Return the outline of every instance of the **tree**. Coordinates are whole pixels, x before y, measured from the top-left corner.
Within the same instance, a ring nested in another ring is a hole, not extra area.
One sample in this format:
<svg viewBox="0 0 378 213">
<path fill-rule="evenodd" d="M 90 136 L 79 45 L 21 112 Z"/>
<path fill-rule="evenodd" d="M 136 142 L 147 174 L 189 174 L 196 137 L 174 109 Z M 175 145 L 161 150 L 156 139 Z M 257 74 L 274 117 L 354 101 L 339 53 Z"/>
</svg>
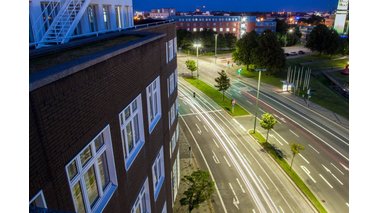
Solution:
<svg viewBox="0 0 378 213">
<path fill-rule="evenodd" d="M 211 180 L 210 175 L 207 171 L 198 170 L 193 172 L 190 176 L 184 176 L 184 177 L 183 181 L 189 185 L 189 188 L 184 192 L 185 198 L 184 196 L 181 200 L 180 198 L 180 204 L 183 205 L 188 205 L 188 209 L 190 213 L 194 208 L 198 208 L 201 203 L 209 199 L 215 190 L 215 186 L 213 181 Z"/>
<path fill-rule="evenodd" d="M 258 46 L 254 52 L 254 59 L 253 61 L 255 66 L 258 67 L 267 68 L 268 72 L 273 73 L 275 73 L 281 70 L 285 67 L 286 59 L 284 52 L 279 43 L 276 36 L 272 31 L 268 30 L 266 30 L 266 31 L 262 33 L 258 39 Z"/>
<path fill-rule="evenodd" d="M 235 47 L 237 39 L 235 35 L 231 33 L 227 33 L 224 35 L 227 48 L 231 49 L 235 49 Z"/>
<path fill-rule="evenodd" d="M 268 138 L 270 129 L 273 129 L 274 126 L 277 122 L 277 120 L 273 117 L 274 116 L 268 113 L 264 113 L 266 114 L 263 114 L 261 119 L 260 122 L 261 127 L 265 129 L 266 131 L 267 129 L 267 133 L 266 142 L 268 142 Z"/>
<path fill-rule="evenodd" d="M 300 153 L 300 151 L 304 150 L 304 146 L 300 144 L 295 143 L 291 143 L 290 145 L 292 153 L 293 154 L 290 168 L 291 170 L 293 162 L 295 156 Z"/>
<path fill-rule="evenodd" d="M 193 78 L 193 72 L 197 70 L 197 66 L 195 61 L 193 60 L 188 60 L 185 62 L 187 69 L 189 69 L 191 71 L 192 75 Z"/>
<path fill-rule="evenodd" d="M 249 65 L 254 63 L 254 59 L 255 53 L 258 46 L 258 44 L 257 40 L 258 36 L 255 31 L 250 31 L 252 32 L 247 33 L 240 39 L 236 42 L 236 48 L 234 52 L 232 54 L 233 60 L 238 63 L 240 63 L 246 65 L 247 70 L 249 70 Z"/>
<path fill-rule="evenodd" d="M 286 20 L 275 19 L 276 25 L 276 32 L 282 35 L 286 34 L 289 28 L 289 25 L 284 21 Z"/>
<path fill-rule="evenodd" d="M 318 54 L 326 53 L 332 55 L 336 54 L 339 52 L 341 44 L 340 38 L 337 32 L 333 29 L 328 29 L 325 25 L 321 24 L 320 24 L 313 29 L 309 35 L 306 45 L 306 47 L 307 47 L 313 51 L 317 51 L 320 53 Z"/>
<path fill-rule="evenodd" d="M 221 91 L 223 95 L 223 102 L 224 100 L 224 94 L 226 90 L 230 87 L 230 78 L 229 78 L 224 70 L 220 71 L 222 72 L 218 72 L 219 76 L 220 77 L 215 78 L 216 85 L 214 85 L 217 89 L 218 87 L 218 91 Z"/>
</svg>

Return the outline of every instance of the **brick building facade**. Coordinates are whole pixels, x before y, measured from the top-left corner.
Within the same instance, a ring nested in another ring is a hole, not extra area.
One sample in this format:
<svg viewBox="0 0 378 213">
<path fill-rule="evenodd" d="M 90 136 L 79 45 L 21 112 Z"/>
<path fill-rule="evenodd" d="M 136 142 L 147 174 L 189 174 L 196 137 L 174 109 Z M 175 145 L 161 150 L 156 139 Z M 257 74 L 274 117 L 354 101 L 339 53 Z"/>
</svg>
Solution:
<svg viewBox="0 0 378 213">
<path fill-rule="evenodd" d="M 150 212 L 172 212 L 172 206 L 179 182 L 178 144 L 176 145 L 178 135 L 177 118 L 177 73 L 176 50 L 176 32 L 174 24 L 169 23 L 141 30 L 112 33 L 97 37 L 84 39 L 62 45 L 30 51 L 30 59 L 29 124 L 30 128 L 29 137 L 29 189 L 30 205 L 46 209 L 71 212 L 135 212 L 146 210 Z M 83 56 L 61 62 L 65 57 L 74 55 L 86 50 L 90 51 Z M 126 38 L 127 42 L 111 43 Z M 103 46 L 99 51 L 98 46 Z"/>
</svg>

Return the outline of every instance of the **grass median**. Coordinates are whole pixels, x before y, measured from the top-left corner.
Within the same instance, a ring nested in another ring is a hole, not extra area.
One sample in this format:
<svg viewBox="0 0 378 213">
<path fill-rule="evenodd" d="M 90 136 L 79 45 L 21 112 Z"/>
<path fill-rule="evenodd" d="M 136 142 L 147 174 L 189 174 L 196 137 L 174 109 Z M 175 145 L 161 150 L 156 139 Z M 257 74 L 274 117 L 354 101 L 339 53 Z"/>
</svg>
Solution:
<svg viewBox="0 0 378 213">
<path fill-rule="evenodd" d="M 230 115 L 235 116 L 248 115 L 249 113 L 237 104 L 235 104 L 233 113 L 232 110 L 231 99 L 225 96 L 223 101 L 222 97 L 222 93 L 212 87 L 204 82 L 198 79 L 190 78 L 184 78 L 186 81 L 195 87 L 200 90 L 206 95 L 228 112 Z"/>
<path fill-rule="evenodd" d="M 291 169 L 289 164 L 284 158 L 281 151 L 276 147 L 270 143 L 266 142 L 265 138 L 259 133 L 257 132 L 253 133 L 253 130 L 250 130 L 249 133 L 251 135 L 260 143 L 266 152 L 270 154 L 270 155 L 280 166 L 293 181 L 298 187 L 305 195 L 319 212 L 321 213 L 325 213 L 327 212 L 325 208 L 324 208 L 322 204 L 311 191 L 303 181 L 296 173 L 295 171 Z"/>
</svg>

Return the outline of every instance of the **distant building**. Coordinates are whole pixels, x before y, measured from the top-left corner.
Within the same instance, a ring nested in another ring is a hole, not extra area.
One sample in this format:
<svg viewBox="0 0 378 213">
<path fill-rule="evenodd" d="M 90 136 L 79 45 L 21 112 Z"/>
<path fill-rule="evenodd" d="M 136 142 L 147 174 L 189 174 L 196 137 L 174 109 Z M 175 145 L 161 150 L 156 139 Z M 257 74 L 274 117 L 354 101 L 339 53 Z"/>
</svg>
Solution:
<svg viewBox="0 0 378 213">
<path fill-rule="evenodd" d="M 316 26 L 312 26 L 306 25 L 308 26 L 299 26 L 299 30 L 301 33 L 302 34 L 301 41 L 304 42 L 306 41 L 309 35 L 314 28 Z"/>
<path fill-rule="evenodd" d="M 169 18 L 175 19 L 177 29 L 188 30 L 186 31 L 197 32 L 205 30 L 210 30 L 222 34 L 226 33 L 230 33 L 234 34 L 238 39 L 244 34 L 251 31 L 256 30 L 256 32 L 260 33 L 266 30 L 270 30 L 275 32 L 276 28 L 276 21 L 265 21 L 265 20 L 257 22 L 256 16 L 174 16 Z"/>
<path fill-rule="evenodd" d="M 339 0 L 338 3 L 335 20 L 334 23 L 334 29 L 340 34 L 348 33 L 349 32 L 349 28 L 347 20 L 349 13 L 349 0 Z"/>
<path fill-rule="evenodd" d="M 152 9 L 150 13 L 149 12 L 149 17 L 153 19 L 166 19 L 170 16 L 175 16 L 176 14 L 176 9 L 172 8 L 163 8 L 159 9 Z"/>
</svg>

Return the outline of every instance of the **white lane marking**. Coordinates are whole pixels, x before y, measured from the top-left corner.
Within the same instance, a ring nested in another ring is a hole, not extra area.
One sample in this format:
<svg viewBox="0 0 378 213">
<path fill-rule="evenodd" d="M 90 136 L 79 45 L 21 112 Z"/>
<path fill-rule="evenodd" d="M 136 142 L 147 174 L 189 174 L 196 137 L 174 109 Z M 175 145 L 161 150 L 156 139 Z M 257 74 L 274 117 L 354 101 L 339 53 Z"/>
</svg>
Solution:
<svg viewBox="0 0 378 213">
<path fill-rule="evenodd" d="M 191 113 L 181 114 L 181 116 L 187 116 L 200 114 L 209 113 L 214 113 L 222 111 L 223 110 L 211 110 L 207 111 L 203 111 L 198 113 L 193 113 L 195 112 Z"/>
<path fill-rule="evenodd" d="M 227 213 L 227 210 L 224 203 L 220 193 L 217 185 L 214 177 L 206 159 L 198 143 L 189 127 L 184 118 L 182 118 L 182 120 L 184 123 L 189 132 L 193 139 L 203 159 L 210 174 L 212 181 L 214 181 L 215 183 L 215 188 L 217 192 L 217 194 L 219 198 L 223 209 L 225 213 Z"/>
<path fill-rule="evenodd" d="M 282 212 L 283 213 L 284 213 L 284 211 L 280 205 L 279 207 Z"/>
<path fill-rule="evenodd" d="M 305 161 L 309 164 L 310 164 L 308 160 L 300 153 L 299 152 L 299 156 Z"/>
<path fill-rule="evenodd" d="M 316 154 L 320 154 L 320 152 L 316 150 L 316 149 L 309 144 L 307 145 L 314 150 L 316 152 L 318 153 Z"/>
<path fill-rule="evenodd" d="M 219 146 L 214 138 L 212 138 L 213 141 L 217 147 L 218 149 L 219 147 Z"/>
<path fill-rule="evenodd" d="M 271 137 L 275 139 L 280 145 L 283 145 L 274 135 L 270 134 L 269 133 L 270 137 Z"/>
<path fill-rule="evenodd" d="M 243 154 L 245 158 L 249 163 L 250 164 L 252 164 L 250 160 L 249 160 L 245 154 Z"/>
<path fill-rule="evenodd" d="M 305 173 L 309 176 L 314 183 L 316 183 L 316 180 L 310 175 L 310 171 L 304 166 L 302 165 L 300 166 Z"/>
<path fill-rule="evenodd" d="M 195 124 L 198 129 L 197 133 L 198 131 L 198 134 L 202 135 L 200 134 L 202 133 L 201 130 L 197 124 Z"/>
<path fill-rule="evenodd" d="M 306 128 L 302 125 L 292 119 L 288 116 L 284 114 L 275 108 L 274 109 L 279 112 L 286 117 L 299 126 L 303 129 L 305 130 L 321 141 L 328 146 L 345 159 L 349 161 L 349 159 L 336 149 L 324 140 Z M 295 111 L 282 104 L 275 100 L 267 96 L 266 97 L 268 98 L 289 110 L 315 125 L 320 128 L 324 131 L 338 139 L 342 142 L 348 146 L 349 146 L 349 144 L 339 137 L 330 132 L 312 121 L 309 119 L 305 117 L 304 117 Z M 261 100 L 259 100 L 263 103 L 273 108 L 272 106 Z M 248 95 L 253 97 L 253 95 L 246 93 Z"/>
<path fill-rule="evenodd" d="M 203 125 L 204 128 L 206 132 L 209 132 L 205 125 Z"/>
<path fill-rule="evenodd" d="M 231 167 L 230 163 L 229 162 L 225 156 L 223 156 L 228 166 Z"/>
<path fill-rule="evenodd" d="M 197 120 L 201 122 L 200 118 L 196 115 L 195 118 L 196 116 Z"/>
<path fill-rule="evenodd" d="M 240 182 L 238 178 L 236 178 L 237 181 L 243 193 L 246 193 Z"/>
<path fill-rule="evenodd" d="M 343 175 L 345 174 L 337 167 L 332 163 L 330 164 L 335 168 Z"/>
<path fill-rule="evenodd" d="M 326 171 L 332 175 L 342 186 L 344 184 L 332 173 L 330 169 L 329 169 L 325 166 L 322 164 L 322 165 Z"/>
<path fill-rule="evenodd" d="M 246 132 L 247 131 L 237 120 L 233 118 L 233 119 L 242 129 L 242 130 Z"/>
<path fill-rule="evenodd" d="M 258 109 L 263 113 L 265 113 L 265 111 L 261 109 Z"/>
<path fill-rule="evenodd" d="M 256 212 L 253 208 L 252 211 L 253 213 L 257 213 Z"/>
<path fill-rule="evenodd" d="M 333 188 L 333 186 L 322 176 L 319 172 L 319 176 L 331 187 L 329 188 Z"/>
<path fill-rule="evenodd" d="M 254 105 L 251 101 L 247 100 L 248 103 L 252 105 Z"/>
<path fill-rule="evenodd" d="M 279 118 L 279 116 L 274 113 L 273 112 L 274 117 Z"/>
<path fill-rule="evenodd" d="M 299 137 L 297 134 L 290 129 L 288 130 L 297 137 Z"/>
<path fill-rule="evenodd" d="M 347 203 L 346 204 L 349 208 L 349 204 Z"/>
<path fill-rule="evenodd" d="M 234 196 L 233 201 L 233 203 L 237 209 L 239 209 L 238 204 L 240 203 L 238 198 L 233 188 L 231 183 L 229 183 L 229 185 L 231 189 Z"/>
<path fill-rule="evenodd" d="M 290 144 L 280 135 L 273 129 L 272 130 L 276 135 L 277 133 L 277 137 L 278 136 L 288 145 Z"/>
<path fill-rule="evenodd" d="M 214 152 L 215 151 L 212 151 L 213 155 L 213 158 L 216 164 L 220 164 L 220 161 L 219 160 Z"/>
<path fill-rule="evenodd" d="M 349 168 L 344 165 L 340 162 L 339 163 L 345 170 L 349 171 Z"/>
<path fill-rule="evenodd" d="M 269 191 L 269 188 L 266 184 L 261 176 L 259 176 L 262 182 Z"/>
</svg>

